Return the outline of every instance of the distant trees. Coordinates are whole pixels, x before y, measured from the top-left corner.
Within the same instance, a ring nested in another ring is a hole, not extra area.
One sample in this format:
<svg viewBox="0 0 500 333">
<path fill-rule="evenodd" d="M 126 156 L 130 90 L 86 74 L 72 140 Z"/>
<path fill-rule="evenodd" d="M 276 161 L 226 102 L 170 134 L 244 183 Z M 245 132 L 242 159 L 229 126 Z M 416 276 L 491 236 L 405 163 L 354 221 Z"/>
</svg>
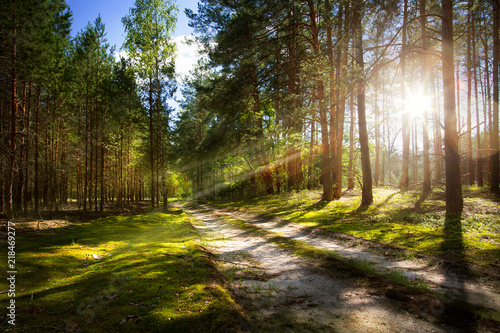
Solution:
<svg viewBox="0 0 500 333">
<path fill-rule="evenodd" d="M 61 163 L 64 158 L 61 154 L 61 143 L 60 138 L 64 124 L 55 121 L 49 126 L 40 126 L 41 119 L 48 119 L 60 113 L 60 94 L 65 90 L 63 86 L 65 62 L 64 51 L 69 42 L 70 14 L 64 1 L 3 1 L 1 5 L 3 13 L 0 19 L 0 57 L 1 79 L 0 102 L 1 124 L 0 128 L 1 138 L 1 160 L 0 168 L 1 190 L 0 203 L 5 214 L 10 218 L 28 209 L 28 204 L 34 199 L 37 210 L 41 192 L 45 205 L 53 204 L 56 193 L 60 193 L 58 179 L 54 177 L 55 163 Z M 45 149 L 42 153 L 45 160 L 45 173 L 40 172 L 40 151 L 39 142 L 45 138 Z M 46 106 L 45 110 L 40 110 L 42 91 L 46 97 L 42 100 Z"/>
</svg>

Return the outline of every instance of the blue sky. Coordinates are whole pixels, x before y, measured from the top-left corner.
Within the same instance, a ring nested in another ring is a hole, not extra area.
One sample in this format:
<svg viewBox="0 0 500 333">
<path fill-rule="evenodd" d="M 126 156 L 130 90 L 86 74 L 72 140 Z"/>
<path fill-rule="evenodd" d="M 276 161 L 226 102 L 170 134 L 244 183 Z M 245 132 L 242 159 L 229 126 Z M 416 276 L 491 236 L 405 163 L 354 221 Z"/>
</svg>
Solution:
<svg viewBox="0 0 500 333">
<path fill-rule="evenodd" d="M 115 56 L 118 53 L 124 40 L 124 29 L 120 19 L 129 13 L 129 8 L 134 6 L 134 0 L 66 0 L 73 14 L 72 30 L 71 35 L 74 36 L 86 26 L 89 22 L 93 23 L 98 16 L 100 14 L 105 27 L 106 37 L 109 44 L 116 47 Z M 173 34 L 177 47 L 176 71 L 180 78 L 188 74 L 190 69 L 196 64 L 198 56 L 197 51 L 197 47 L 194 45 L 189 46 L 183 42 L 187 36 L 191 36 L 193 29 L 188 26 L 188 20 L 184 12 L 185 7 L 196 11 L 197 7 L 197 0 L 177 0 L 179 10 L 175 33 Z M 178 104 L 174 101 L 169 101 L 169 104 L 178 110 Z M 178 89 L 175 98 L 182 99 L 180 89 Z"/>
<path fill-rule="evenodd" d="M 123 35 L 124 31 L 121 21 L 122 17 L 128 14 L 129 10 L 134 4 L 134 0 L 66 0 L 73 13 L 72 36 L 74 36 L 86 26 L 89 22 L 93 23 L 96 18 L 100 14 L 105 26 L 108 41 L 111 45 L 115 45 L 119 49 L 124 39 Z M 191 35 L 192 30 L 188 25 L 188 20 L 184 13 L 185 7 L 196 11 L 197 5 L 197 0 L 178 0 L 179 12 L 176 29 L 174 35 L 175 37 Z"/>
</svg>

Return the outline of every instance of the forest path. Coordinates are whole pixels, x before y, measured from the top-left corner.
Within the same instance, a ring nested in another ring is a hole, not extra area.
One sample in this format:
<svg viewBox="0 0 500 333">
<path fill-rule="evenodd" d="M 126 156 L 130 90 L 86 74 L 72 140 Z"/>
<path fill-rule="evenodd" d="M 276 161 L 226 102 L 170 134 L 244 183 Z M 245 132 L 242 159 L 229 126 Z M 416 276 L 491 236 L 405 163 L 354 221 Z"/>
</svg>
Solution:
<svg viewBox="0 0 500 333">
<path fill-rule="evenodd" d="M 196 218 L 197 222 L 195 226 L 207 241 L 201 245 L 208 247 L 215 254 L 219 267 L 229 278 L 230 286 L 239 304 L 243 306 L 250 320 L 252 326 L 242 331 L 323 332 L 455 332 L 468 331 L 467 327 L 458 328 L 443 323 L 442 316 L 446 309 L 442 302 L 431 299 L 422 308 L 422 303 L 415 303 L 413 299 L 398 300 L 386 296 L 361 278 L 357 277 L 327 275 L 321 268 L 316 267 L 307 259 L 300 258 L 278 247 L 267 239 L 235 227 L 219 216 L 231 213 L 204 206 L 197 206 L 183 209 Z M 274 231 L 285 232 L 280 226 L 272 227 L 270 223 L 266 228 Z M 300 238 L 300 232 L 295 229 L 295 238 Z"/>
<path fill-rule="evenodd" d="M 305 227 L 299 224 L 287 222 L 280 219 L 254 215 L 238 211 L 206 207 L 219 214 L 242 220 L 258 228 L 277 233 L 285 237 L 304 242 L 318 248 L 334 252 L 345 258 L 372 264 L 378 272 L 397 271 L 411 280 L 424 280 L 431 290 L 444 294 L 447 298 L 457 300 L 497 311 L 500 309 L 500 288 L 497 280 L 496 284 L 484 279 L 473 281 L 469 278 L 459 274 L 453 265 L 441 262 L 430 265 L 428 261 L 415 258 L 409 260 L 402 258 L 393 258 L 379 254 L 368 247 L 358 246 L 352 246 L 350 242 L 343 242 L 337 239 L 323 235 L 319 230 Z"/>
</svg>

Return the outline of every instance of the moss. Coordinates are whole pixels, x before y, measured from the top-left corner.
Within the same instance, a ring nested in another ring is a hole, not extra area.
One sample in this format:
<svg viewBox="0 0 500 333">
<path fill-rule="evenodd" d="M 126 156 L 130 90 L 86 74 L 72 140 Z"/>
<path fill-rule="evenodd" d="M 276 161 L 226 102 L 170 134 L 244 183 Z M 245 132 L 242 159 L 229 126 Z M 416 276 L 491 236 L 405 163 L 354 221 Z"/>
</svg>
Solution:
<svg viewBox="0 0 500 333">
<path fill-rule="evenodd" d="M 63 228 L 19 235 L 16 240 L 16 266 L 18 273 L 16 277 L 16 328 L 5 324 L 2 328 L 11 331 L 33 331 L 132 332 L 142 331 L 195 332 L 225 332 L 237 330 L 241 314 L 227 290 L 222 286 L 220 277 L 196 242 L 198 236 L 189 221 L 189 217 L 181 211 L 172 210 L 167 212 L 154 212 L 131 216 L 115 216 L 75 225 L 73 230 Z M 7 294 L 0 294 L 0 300 L 3 305 L 8 301 Z M 2 254 L 7 253 L 6 247 L 2 246 Z M 103 259 L 94 259 L 93 254 L 98 255 Z"/>
</svg>

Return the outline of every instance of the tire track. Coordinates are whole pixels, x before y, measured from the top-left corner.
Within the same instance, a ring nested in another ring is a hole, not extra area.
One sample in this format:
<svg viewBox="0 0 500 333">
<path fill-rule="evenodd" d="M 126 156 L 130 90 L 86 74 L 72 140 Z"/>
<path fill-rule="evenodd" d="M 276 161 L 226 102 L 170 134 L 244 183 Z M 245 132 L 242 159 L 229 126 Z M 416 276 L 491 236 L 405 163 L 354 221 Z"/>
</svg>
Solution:
<svg viewBox="0 0 500 333">
<path fill-rule="evenodd" d="M 347 278 L 333 278 L 325 276 L 312 267 L 309 261 L 290 254 L 262 237 L 255 236 L 248 232 L 234 227 L 219 217 L 209 208 L 202 206 L 185 210 L 199 221 L 195 226 L 207 240 L 202 245 L 211 249 L 217 256 L 219 267 L 227 276 L 236 299 L 245 310 L 253 326 L 249 331 L 264 332 L 273 331 L 298 332 L 462 332 L 459 328 L 433 323 L 437 316 L 430 319 L 416 316 L 404 311 L 398 302 L 374 292 L 355 279 Z"/>
</svg>

